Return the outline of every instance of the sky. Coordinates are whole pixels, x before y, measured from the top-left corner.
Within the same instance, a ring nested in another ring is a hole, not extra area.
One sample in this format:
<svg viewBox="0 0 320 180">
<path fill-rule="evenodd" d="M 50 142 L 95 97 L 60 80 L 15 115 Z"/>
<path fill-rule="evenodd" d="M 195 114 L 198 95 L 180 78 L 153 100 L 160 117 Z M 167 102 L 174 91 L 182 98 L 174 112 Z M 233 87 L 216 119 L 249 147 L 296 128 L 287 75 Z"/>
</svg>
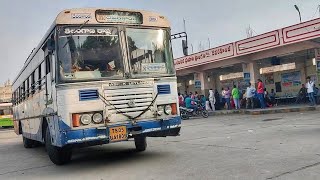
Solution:
<svg viewBox="0 0 320 180">
<path fill-rule="evenodd" d="M 294 24 L 299 23 L 299 18 L 298 13 L 294 7 L 295 4 L 299 7 L 303 21 L 319 17 L 319 10 L 320 0 L 314 0 L 231 0 L 198 0 L 194 1 L 188 0 L 26 0 L 0 0 L 0 15 L 1 19 L 0 26 L 0 85 L 9 79 L 13 81 L 19 72 L 32 49 L 37 46 L 39 42 L 46 32 L 59 12 L 66 8 L 89 7 L 120 8 L 140 9 L 154 11 L 158 12 L 168 17 L 171 22 L 172 33 L 184 32 L 183 19 L 185 19 L 187 32 L 189 41 L 190 53 L 192 44 L 194 53 L 203 49 L 208 49 L 210 40 L 210 47 L 214 47 L 235 41 L 243 39 L 247 37 L 246 29 L 250 26 L 253 30 L 253 36 Z M 173 44 L 174 58 L 182 57 L 181 40 L 174 40 Z"/>
</svg>

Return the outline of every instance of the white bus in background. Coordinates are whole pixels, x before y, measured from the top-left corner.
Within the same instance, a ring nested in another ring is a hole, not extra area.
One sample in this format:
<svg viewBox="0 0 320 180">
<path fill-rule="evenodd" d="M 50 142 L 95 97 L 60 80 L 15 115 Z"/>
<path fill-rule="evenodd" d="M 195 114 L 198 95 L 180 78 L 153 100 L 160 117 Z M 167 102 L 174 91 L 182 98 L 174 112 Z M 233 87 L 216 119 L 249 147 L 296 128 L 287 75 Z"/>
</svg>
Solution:
<svg viewBox="0 0 320 180">
<path fill-rule="evenodd" d="M 147 146 L 146 137 L 162 137 L 179 135 L 181 121 L 178 110 L 177 87 L 170 38 L 170 28 L 168 20 L 163 16 L 153 12 L 118 9 L 102 9 L 87 8 L 65 10 L 60 13 L 44 37 L 28 58 L 13 84 L 13 113 L 15 130 L 16 134 L 22 134 L 24 147 L 30 148 L 40 143 L 45 144 L 49 157 L 53 163 L 60 165 L 70 161 L 73 148 L 78 147 L 104 144 L 123 141 L 133 138 L 137 151 L 144 151 Z"/>
</svg>

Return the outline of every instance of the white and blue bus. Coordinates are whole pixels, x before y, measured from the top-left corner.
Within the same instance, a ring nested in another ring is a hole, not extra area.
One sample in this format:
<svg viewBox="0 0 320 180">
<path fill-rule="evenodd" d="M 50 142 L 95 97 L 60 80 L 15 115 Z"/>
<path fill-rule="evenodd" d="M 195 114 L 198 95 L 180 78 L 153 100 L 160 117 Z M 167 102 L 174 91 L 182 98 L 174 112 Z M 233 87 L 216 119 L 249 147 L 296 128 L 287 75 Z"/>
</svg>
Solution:
<svg viewBox="0 0 320 180">
<path fill-rule="evenodd" d="M 90 146 L 125 141 L 132 138 L 138 151 L 144 151 L 147 146 L 146 137 L 156 137 L 179 136 L 181 120 L 179 114 L 177 94 L 177 85 L 170 39 L 170 26 L 167 18 L 159 14 L 151 12 L 122 9 L 107 9 L 84 8 L 64 10 L 60 13 L 37 47 L 31 53 L 13 84 L 13 117 L 16 134 L 22 134 L 24 148 L 31 148 L 40 143 L 45 144 L 49 157 L 53 163 L 60 165 L 71 161 L 72 149 L 77 147 Z"/>
</svg>

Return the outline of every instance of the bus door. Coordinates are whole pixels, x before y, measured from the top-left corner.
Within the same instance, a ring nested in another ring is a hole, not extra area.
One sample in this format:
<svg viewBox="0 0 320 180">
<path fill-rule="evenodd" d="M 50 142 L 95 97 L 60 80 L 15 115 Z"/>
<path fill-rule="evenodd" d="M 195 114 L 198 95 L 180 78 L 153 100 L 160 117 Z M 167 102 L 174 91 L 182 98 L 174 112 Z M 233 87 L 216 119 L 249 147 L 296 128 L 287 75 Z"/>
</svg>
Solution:
<svg viewBox="0 0 320 180">
<path fill-rule="evenodd" d="M 46 73 L 46 88 L 45 92 L 46 108 L 55 109 L 53 105 L 54 99 L 54 93 L 53 95 L 55 88 L 54 84 L 55 82 L 55 71 L 54 63 L 55 65 L 54 50 L 54 45 L 53 36 L 52 38 L 48 40 L 46 47 L 45 54 Z M 52 113 L 51 111 L 50 113 Z"/>
<path fill-rule="evenodd" d="M 53 99 L 52 101 L 52 76 L 51 72 L 52 60 L 51 55 L 47 55 L 45 59 L 46 59 L 45 62 L 46 66 L 46 70 L 45 87 L 45 103 L 46 107 L 51 107 Z"/>
</svg>

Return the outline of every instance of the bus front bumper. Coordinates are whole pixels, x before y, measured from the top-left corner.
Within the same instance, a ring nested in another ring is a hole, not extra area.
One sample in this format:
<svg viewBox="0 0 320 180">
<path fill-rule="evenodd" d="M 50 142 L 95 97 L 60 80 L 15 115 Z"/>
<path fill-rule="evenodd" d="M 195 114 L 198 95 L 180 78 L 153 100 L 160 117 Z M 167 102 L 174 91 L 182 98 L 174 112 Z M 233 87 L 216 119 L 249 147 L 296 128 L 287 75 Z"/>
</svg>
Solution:
<svg viewBox="0 0 320 180">
<path fill-rule="evenodd" d="M 178 115 L 178 117 L 173 117 L 165 120 L 161 120 L 139 121 L 135 124 L 128 123 L 112 125 L 106 127 L 92 128 L 73 130 L 60 131 L 60 142 L 56 145 L 60 147 L 68 145 L 78 145 L 89 146 L 93 145 L 106 144 L 111 142 L 109 137 L 110 133 L 110 128 L 125 126 L 127 130 L 128 139 L 133 138 L 136 136 L 157 137 L 178 136 L 180 133 L 181 119 Z"/>
</svg>

